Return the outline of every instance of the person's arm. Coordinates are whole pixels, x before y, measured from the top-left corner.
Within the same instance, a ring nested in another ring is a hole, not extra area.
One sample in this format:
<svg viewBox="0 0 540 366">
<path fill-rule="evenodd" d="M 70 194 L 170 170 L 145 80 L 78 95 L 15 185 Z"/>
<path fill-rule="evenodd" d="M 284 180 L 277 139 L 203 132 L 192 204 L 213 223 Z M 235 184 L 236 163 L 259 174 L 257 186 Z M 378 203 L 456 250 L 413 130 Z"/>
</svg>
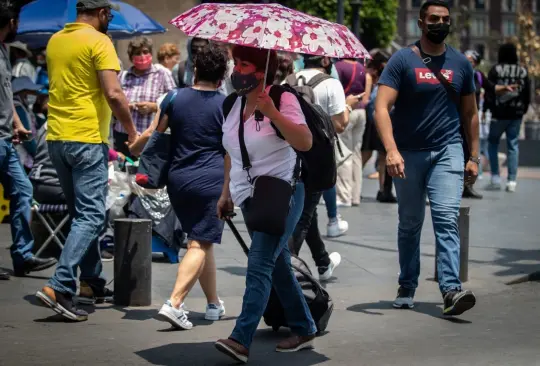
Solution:
<svg viewBox="0 0 540 366">
<path fill-rule="evenodd" d="M 229 186 L 230 184 L 230 180 L 231 160 L 229 155 L 225 153 L 224 160 L 224 182 L 221 195 L 218 201 L 217 206 L 217 215 L 219 219 L 224 219 L 232 212 L 234 212 L 234 206 L 231 198 Z"/>
<path fill-rule="evenodd" d="M 301 107 L 293 95 L 288 101 L 285 92 L 282 96 L 281 109 L 284 113 L 278 111 L 268 93 L 262 92 L 259 96 L 257 102 L 257 109 L 272 121 L 276 127 L 281 133 L 287 142 L 295 149 L 301 151 L 307 151 L 311 149 L 312 145 L 312 134 L 308 127 L 305 123 L 297 123 L 288 117 L 286 110 L 291 110 L 291 117 L 294 109 L 301 114 Z"/>
<path fill-rule="evenodd" d="M 461 96 L 461 115 L 464 126 L 464 130 L 467 143 L 469 147 L 469 152 L 471 157 L 475 158 L 479 157 L 479 123 L 478 110 L 476 102 L 476 97 L 474 93 L 472 94 Z"/>
<path fill-rule="evenodd" d="M 369 102 L 372 90 L 373 90 L 373 80 L 372 76 L 368 73 L 366 73 L 365 93 L 362 98 L 362 102 L 365 108 Z"/>
</svg>

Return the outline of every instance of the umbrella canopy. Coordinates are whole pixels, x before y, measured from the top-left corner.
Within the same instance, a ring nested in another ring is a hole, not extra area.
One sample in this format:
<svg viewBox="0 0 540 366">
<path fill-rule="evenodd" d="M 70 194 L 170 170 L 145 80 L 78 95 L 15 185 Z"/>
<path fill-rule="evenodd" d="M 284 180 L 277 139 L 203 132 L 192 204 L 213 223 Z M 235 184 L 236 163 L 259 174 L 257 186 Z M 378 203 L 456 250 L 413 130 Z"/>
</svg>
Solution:
<svg viewBox="0 0 540 366">
<path fill-rule="evenodd" d="M 361 43 L 347 27 L 334 23 L 276 4 L 220 4 L 209 3 L 199 5 L 171 20 L 170 23 L 180 29 L 189 36 L 203 38 L 221 42 L 274 50 L 306 54 L 321 55 L 338 58 L 371 58 L 368 52 Z"/>
<path fill-rule="evenodd" d="M 45 47 L 50 37 L 55 33 L 63 29 L 64 25 L 75 20 L 76 16 L 76 6 L 77 0 L 36 0 L 23 7 L 21 12 L 17 39 L 28 44 L 32 48 Z M 109 32 L 115 40 L 131 38 L 135 36 L 149 34 L 164 33 L 166 30 L 163 26 L 135 7 L 129 4 L 119 1 L 111 1 L 119 5 L 120 11 L 111 10 L 114 17 L 109 26 Z"/>
</svg>

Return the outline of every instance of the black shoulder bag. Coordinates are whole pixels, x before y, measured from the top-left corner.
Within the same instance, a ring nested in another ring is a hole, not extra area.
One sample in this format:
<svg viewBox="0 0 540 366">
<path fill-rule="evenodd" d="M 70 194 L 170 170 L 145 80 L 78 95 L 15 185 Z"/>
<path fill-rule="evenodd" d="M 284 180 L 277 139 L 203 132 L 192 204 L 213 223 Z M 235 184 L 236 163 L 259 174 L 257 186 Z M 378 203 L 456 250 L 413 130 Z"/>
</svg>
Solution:
<svg viewBox="0 0 540 366">
<path fill-rule="evenodd" d="M 450 99 L 454 102 L 458 109 L 458 113 L 461 115 L 460 107 L 461 103 L 460 97 L 456 91 L 453 88 L 448 80 L 442 75 L 441 70 L 434 65 L 431 61 L 430 57 L 422 52 L 420 48 L 416 45 L 411 45 L 410 47 L 412 50 L 422 61 L 430 70 L 434 74 L 437 79 L 444 87 Z M 470 152 L 468 146 L 468 142 L 464 130 L 463 123 L 460 123 L 460 132 L 462 137 L 463 143 L 463 149 L 465 161 L 466 163 L 470 158 Z"/>
<path fill-rule="evenodd" d="M 287 181 L 273 176 L 263 175 L 252 178 L 250 174 L 250 169 L 252 168 L 244 138 L 244 111 L 247 99 L 243 96 L 240 111 L 240 120 L 238 132 L 243 168 L 247 173 L 247 179 L 251 187 L 251 196 L 245 211 L 245 222 L 247 227 L 252 231 L 256 231 L 277 236 L 282 236 L 285 231 L 287 218 L 292 201 L 292 198 L 299 175 L 300 169 L 300 161 L 297 157 L 297 162 L 294 169 L 292 183 Z"/>
</svg>

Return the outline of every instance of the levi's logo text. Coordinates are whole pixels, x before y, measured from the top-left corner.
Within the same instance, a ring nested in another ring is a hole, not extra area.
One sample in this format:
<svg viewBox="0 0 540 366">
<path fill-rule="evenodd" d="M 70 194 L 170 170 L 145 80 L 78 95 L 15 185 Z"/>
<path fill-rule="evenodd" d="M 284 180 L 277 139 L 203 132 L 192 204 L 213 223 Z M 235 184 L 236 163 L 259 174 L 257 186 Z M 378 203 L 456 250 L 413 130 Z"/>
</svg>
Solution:
<svg viewBox="0 0 540 366">
<path fill-rule="evenodd" d="M 435 74 L 431 72 L 431 70 L 427 68 L 415 68 L 416 78 L 417 84 L 440 84 L 440 83 Z M 446 69 L 442 69 L 441 73 L 451 84 L 453 80 L 454 71 Z"/>
</svg>

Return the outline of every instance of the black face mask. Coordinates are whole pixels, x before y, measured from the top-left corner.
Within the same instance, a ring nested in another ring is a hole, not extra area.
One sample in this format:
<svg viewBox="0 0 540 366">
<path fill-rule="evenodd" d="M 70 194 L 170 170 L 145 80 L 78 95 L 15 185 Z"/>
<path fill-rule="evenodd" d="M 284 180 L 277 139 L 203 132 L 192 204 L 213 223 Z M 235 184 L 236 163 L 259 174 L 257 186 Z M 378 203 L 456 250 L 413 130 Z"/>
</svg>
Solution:
<svg viewBox="0 0 540 366">
<path fill-rule="evenodd" d="M 6 36 L 4 40 L 5 43 L 9 43 L 14 42 L 17 35 L 17 28 L 13 29 L 11 29 L 9 33 Z"/>
<path fill-rule="evenodd" d="M 428 40 L 436 44 L 440 44 L 444 42 L 450 31 L 450 24 L 444 23 L 437 23 L 435 24 L 427 24 L 427 31 L 426 36 Z"/>
<path fill-rule="evenodd" d="M 252 91 L 257 88 L 261 81 L 256 78 L 255 73 L 246 74 L 242 74 L 238 72 L 233 72 L 230 77 L 232 85 L 238 95 L 242 96 L 246 95 Z"/>
</svg>

